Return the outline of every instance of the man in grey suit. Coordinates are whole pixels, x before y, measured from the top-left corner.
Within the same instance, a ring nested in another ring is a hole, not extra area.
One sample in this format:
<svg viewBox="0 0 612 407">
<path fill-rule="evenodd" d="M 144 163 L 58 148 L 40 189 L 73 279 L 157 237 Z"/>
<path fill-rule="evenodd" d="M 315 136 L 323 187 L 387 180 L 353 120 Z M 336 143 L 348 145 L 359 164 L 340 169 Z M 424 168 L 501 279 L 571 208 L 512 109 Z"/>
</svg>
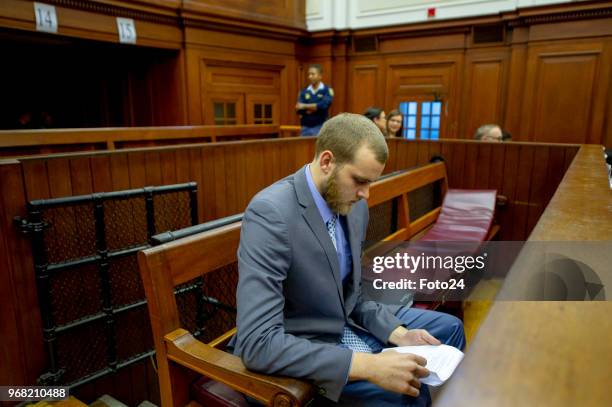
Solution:
<svg viewBox="0 0 612 407">
<path fill-rule="evenodd" d="M 430 402 L 429 393 L 418 379 L 428 375 L 425 359 L 415 355 L 392 352 L 379 353 L 385 346 L 445 343 L 462 349 L 464 341 L 462 322 L 446 314 L 366 301 L 361 298 L 361 254 L 368 223 L 367 199 L 370 185 L 381 175 L 388 155 L 386 141 L 376 126 L 362 115 L 341 114 L 325 122 L 317 140 L 314 160 L 295 173 L 263 190 L 254 197 L 245 211 L 238 254 L 239 280 L 237 294 L 238 312 L 235 351 L 250 370 L 307 379 L 317 384 L 321 400 L 369 406 L 426 405 Z"/>
</svg>

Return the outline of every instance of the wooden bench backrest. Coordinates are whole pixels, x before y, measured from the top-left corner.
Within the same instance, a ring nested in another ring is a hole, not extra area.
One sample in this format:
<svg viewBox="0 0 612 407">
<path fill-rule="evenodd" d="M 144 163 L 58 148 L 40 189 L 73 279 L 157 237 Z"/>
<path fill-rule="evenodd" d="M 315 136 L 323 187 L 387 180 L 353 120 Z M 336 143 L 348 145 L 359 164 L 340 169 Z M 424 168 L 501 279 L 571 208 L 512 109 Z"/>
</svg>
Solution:
<svg viewBox="0 0 612 407">
<path fill-rule="evenodd" d="M 371 185 L 368 202 L 369 208 L 394 199 L 399 199 L 397 222 L 394 233 L 385 237 L 382 241 L 399 240 L 407 240 L 434 223 L 439 214 L 441 205 L 437 206 L 426 214 L 416 218 L 410 215 L 409 193 L 436 182 L 440 182 L 442 198 L 448 189 L 446 168 L 444 163 L 439 162 L 403 172 L 397 175 L 386 178 Z"/>
</svg>

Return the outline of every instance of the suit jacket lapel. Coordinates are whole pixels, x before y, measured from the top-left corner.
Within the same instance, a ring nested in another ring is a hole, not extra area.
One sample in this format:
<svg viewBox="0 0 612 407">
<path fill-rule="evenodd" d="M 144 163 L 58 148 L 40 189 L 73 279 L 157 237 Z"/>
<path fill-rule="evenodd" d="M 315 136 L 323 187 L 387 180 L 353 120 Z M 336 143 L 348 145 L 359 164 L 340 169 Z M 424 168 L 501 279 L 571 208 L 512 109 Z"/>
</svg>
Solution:
<svg viewBox="0 0 612 407">
<path fill-rule="evenodd" d="M 347 221 L 348 229 L 347 233 L 351 251 L 352 259 L 352 268 L 353 292 L 347 294 L 347 301 L 349 300 L 348 297 L 356 292 L 359 286 L 361 278 L 361 231 L 359 230 L 358 221 L 356 217 L 355 210 L 351 210 L 347 216 Z"/>
<path fill-rule="evenodd" d="M 303 208 L 302 215 L 320 244 L 324 251 L 330 266 L 330 271 L 336 284 L 339 296 L 344 309 L 344 299 L 342 283 L 340 273 L 340 269 L 337 252 L 330 238 L 326 227 L 323 222 L 320 214 L 308 186 L 305 173 L 306 167 L 304 167 L 295 174 L 294 182 L 297 196 L 299 201 Z"/>
</svg>

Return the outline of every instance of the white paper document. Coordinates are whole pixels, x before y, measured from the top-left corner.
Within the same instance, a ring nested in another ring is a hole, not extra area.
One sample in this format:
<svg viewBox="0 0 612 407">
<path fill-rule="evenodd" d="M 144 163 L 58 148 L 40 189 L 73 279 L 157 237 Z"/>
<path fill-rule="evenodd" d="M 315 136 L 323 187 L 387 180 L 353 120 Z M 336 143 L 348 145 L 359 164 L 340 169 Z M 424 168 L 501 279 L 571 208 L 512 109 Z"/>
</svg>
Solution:
<svg viewBox="0 0 612 407">
<path fill-rule="evenodd" d="M 432 386 L 438 386 L 444 383 L 452 374 L 464 356 L 463 352 L 451 346 L 445 345 L 419 345 L 417 346 L 407 346 L 384 349 L 383 351 L 395 351 L 401 353 L 409 353 L 418 355 L 424 357 L 427 361 L 426 368 L 431 372 L 428 376 L 420 379 L 421 382 Z"/>
</svg>

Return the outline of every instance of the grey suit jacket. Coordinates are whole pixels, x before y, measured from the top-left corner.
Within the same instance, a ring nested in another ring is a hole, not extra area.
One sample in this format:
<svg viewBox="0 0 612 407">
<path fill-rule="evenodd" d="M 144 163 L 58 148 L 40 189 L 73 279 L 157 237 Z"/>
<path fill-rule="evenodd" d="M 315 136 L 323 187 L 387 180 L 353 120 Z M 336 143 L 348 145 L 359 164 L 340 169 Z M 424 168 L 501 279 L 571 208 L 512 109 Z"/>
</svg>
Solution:
<svg viewBox="0 0 612 407">
<path fill-rule="evenodd" d="M 396 308 L 361 299 L 361 250 L 368 223 L 368 204 L 363 200 L 356 203 L 347 217 L 347 234 L 353 258 L 352 274 L 343 288 L 337 254 L 308 186 L 305 173 L 307 166 L 263 190 L 254 197 L 245 211 L 238 254 L 239 280 L 237 292 L 237 335 L 234 343 L 235 351 L 249 369 L 266 373 L 309 379 L 319 386 L 319 392 L 334 401 L 338 400 L 347 379 L 353 351 L 337 346 L 346 323 L 363 327 L 384 343 L 401 321 L 393 315 Z"/>
</svg>

